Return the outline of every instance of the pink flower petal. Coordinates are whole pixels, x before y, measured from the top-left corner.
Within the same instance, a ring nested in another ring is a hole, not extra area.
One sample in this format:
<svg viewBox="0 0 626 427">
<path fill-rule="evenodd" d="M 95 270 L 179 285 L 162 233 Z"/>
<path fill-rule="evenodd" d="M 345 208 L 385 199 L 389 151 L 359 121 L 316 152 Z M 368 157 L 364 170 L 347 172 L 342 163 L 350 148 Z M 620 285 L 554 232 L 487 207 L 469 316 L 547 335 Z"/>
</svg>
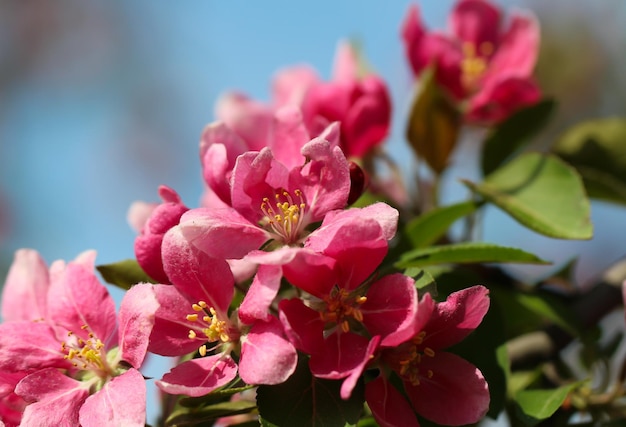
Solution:
<svg viewBox="0 0 626 427">
<path fill-rule="evenodd" d="M 473 286 L 450 294 L 446 301 L 438 304 L 429 321 L 424 327 L 426 334 L 424 338 L 424 344 L 434 349 L 443 349 L 461 341 L 478 326 L 489 309 L 490 301 L 488 296 L 489 290 L 483 286 Z"/>
<path fill-rule="evenodd" d="M 514 76 L 526 78 L 531 76 L 535 67 L 540 46 L 540 33 L 539 24 L 536 17 L 530 12 L 517 10 L 511 16 L 509 26 L 507 30 L 502 36 L 494 56 L 490 60 L 488 68 L 484 77 L 485 84 L 492 78 L 496 78 L 499 76 Z"/>
<path fill-rule="evenodd" d="M 342 210 L 336 210 L 328 212 L 325 217 L 319 230 L 328 227 L 335 227 L 343 221 L 351 221 L 355 218 L 371 218 L 378 222 L 382 229 L 384 235 L 387 240 L 391 240 L 396 234 L 399 215 L 398 210 L 383 202 L 378 202 L 362 208 L 353 208 Z M 308 241 L 317 239 L 316 235 L 323 231 L 317 231 L 310 234 Z M 324 247 L 318 243 L 314 246 L 320 250 Z M 312 241 L 309 245 L 313 245 Z M 327 243 L 322 245 L 328 245 Z"/>
<path fill-rule="evenodd" d="M 410 339 L 418 333 L 416 319 L 418 307 L 414 280 L 402 274 L 392 274 L 384 277 L 373 283 L 366 294 L 367 300 L 360 308 L 363 315 L 363 323 L 371 335 L 380 335 L 382 339 L 380 345 L 389 347 L 396 346 Z"/>
<path fill-rule="evenodd" d="M 163 392 L 171 394 L 183 394 L 193 397 L 197 397 L 205 395 L 222 386 L 234 379 L 237 373 L 237 366 L 233 360 L 228 356 L 219 354 L 190 360 L 182 363 L 165 374 L 161 380 L 156 381 L 156 384 Z"/>
<path fill-rule="evenodd" d="M 333 287 L 339 283 L 339 278 L 336 271 L 336 260 L 325 255 L 304 249 L 293 251 L 295 255 L 289 263 L 283 266 L 283 274 L 291 284 L 319 298 L 323 298 L 329 294 Z"/>
<path fill-rule="evenodd" d="M 308 65 L 301 65 L 287 68 L 278 72 L 274 77 L 272 85 L 272 90 L 274 102 L 278 106 L 289 105 L 301 105 L 303 97 L 309 87 L 320 80 L 316 71 Z"/>
<path fill-rule="evenodd" d="M 239 308 L 238 315 L 240 320 L 245 324 L 252 324 L 258 320 L 268 321 L 270 319 L 269 308 L 277 294 L 280 287 L 282 276 L 282 268 L 279 266 L 267 266 L 261 265 L 258 270 L 246 295 Z"/>
<path fill-rule="evenodd" d="M 378 348 L 380 341 L 380 336 L 374 336 L 369 342 L 363 358 L 360 364 L 351 371 L 350 375 L 345 378 L 340 389 L 340 397 L 345 400 L 349 399 L 353 390 L 366 367 L 373 358 L 375 353 Z"/>
<path fill-rule="evenodd" d="M 106 383 L 104 387 L 86 399 L 80 410 L 79 420 L 82 427 L 104 427 L 113 426 L 144 427 L 146 419 L 146 388 L 145 381 L 140 372 L 135 369 L 130 370 Z"/>
<path fill-rule="evenodd" d="M 30 249 L 21 249 L 15 252 L 14 259 L 7 275 L 2 294 L 2 317 L 4 321 L 33 320 L 46 318 L 47 293 L 49 285 L 48 267 L 37 251 Z"/>
<path fill-rule="evenodd" d="M 291 169 L 301 165 L 306 161 L 300 150 L 310 140 L 309 133 L 304 123 L 301 111 L 294 106 L 285 106 L 276 111 L 274 119 L 274 130 L 272 138 L 273 143 L 271 147 L 274 157 L 287 168 Z"/>
<path fill-rule="evenodd" d="M 66 376 L 56 369 L 51 368 L 38 371 L 24 378 L 16 387 L 16 393 L 29 403 L 24 412 L 21 425 L 28 426 L 54 427 L 61 426 L 79 426 L 79 411 L 85 400 L 89 395 L 89 384 L 80 382 Z"/>
<path fill-rule="evenodd" d="M 463 42 L 469 42 L 479 47 L 482 43 L 491 43 L 492 47 L 496 47 L 499 37 L 500 22 L 501 18 L 500 14 L 500 10 L 486 0 L 461 0 L 455 6 L 450 16 L 450 26 L 453 34 Z"/>
<path fill-rule="evenodd" d="M 350 179 L 349 164 L 343 153 L 339 147 L 333 147 L 329 141 L 318 137 L 310 141 L 302 148 L 302 152 L 309 160 L 300 171 L 293 171 L 290 177 L 291 186 L 298 188 L 305 194 L 311 222 L 320 221 L 329 210 L 342 209 L 346 206 L 350 188 Z"/>
<path fill-rule="evenodd" d="M 20 321 L 0 323 L 0 370 L 7 372 L 27 372 L 48 367 L 54 367 L 67 368 L 71 367 L 63 357 L 61 350 L 61 339 L 57 338 L 51 326 L 42 322 Z"/>
<path fill-rule="evenodd" d="M 260 321 L 255 323 L 247 335 L 242 338 L 241 357 L 239 363 L 239 373 L 242 380 L 248 384 L 279 384 L 287 380 L 295 370 L 297 363 L 297 352 L 293 345 L 285 338 L 282 325 L 278 319 L 272 317 L 266 322 Z"/>
<path fill-rule="evenodd" d="M 419 427 L 419 423 L 413 410 L 402 394 L 388 381 L 384 377 L 379 377 L 374 380 L 366 384 L 365 393 L 366 401 L 380 427 Z"/>
<path fill-rule="evenodd" d="M 415 386 L 408 382 L 404 382 L 405 390 L 413 406 L 419 414 L 439 424 L 448 425 L 462 425 L 476 423 L 484 417 L 489 407 L 490 397 L 487 383 L 482 374 L 475 366 L 456 355 L 444 352 L 437 352 L 434 357 L 423 357 L 420 366 L 420 373 L 432 371 L 432 377 L 420 375 L 420 384 Z"/>
<path fill-rule="evenodd" d="M 181 237 L 209 256 L 216 258 L 229 259 L 240 259 L 252 250 L 257 249 L 270 238 L 269 234 L 257 225 L 250 222 L 233 209 L 221 209 L 200 208 L 189 210 L 181 219 L 179 230 L 180 236 L 173 235 L 168 237 L 174 241 L 166 243 L 177 245 Z"/>
<path fill-rule="evenodd" d="M 489 85 L 485 85 L 482 90 L 471 99 L 468 107 L 467 116 L 468 121 L 481 124 L 498 123 L 505 119 L 519 109 L 537 103 L 541 98 L 541 92 L 537 85 L 531 80 L 527 78 L 520 78 L 512 76 L 501 76 L 501 78 L 489 80 Z"/>
<path fill-rule="evenodd" d="M 53 277 L 48 294 L 48 309 L 49 317 L 61 333 L 71 331 L 79 337 L 86 339 L 91 331 L 109 348 L 117 343 L 117 318 L 115 308 L 115 303 L 105 286 L 100 282 L 92 270 L 76 262 L 70 262 L 62 273 L 57 277 Z M 85 325 L 87 329 L 82 329 Z"/>
<path fill-rule="evenodd" d="M 219 312 L 226 313 L 234 293 L 234 280 L 228 264 L 224 259 L 218 259 L 210 257 L 190 243 L 182 234 L 181 225 L 171 229 L 166 235 L 163 242 L 163 253 L 164 269 L 174 286 L 192 302 L 204 301 Z"/>
<path fill-rule="evenodd" d="M 153 285 L 153 290 L 158 301 L 159 305 L 155 315 L 154 325 L 149 340 L 149 351 L 160 355 L 169 356 L 177 356 L 190 353 L 196 350 L 199 346 L 199 342 L 188 338 L 189 331 L 193 326 L 191 322 L 187 321 L 186 316 L 193 313 L 191 304 L 174 286 L 166 285 Z"/>
<path fill-rule="evenodd" d="M 139 368 L 143 362 L 148 348 L 149 339 L 155 320 L 155 315 L 159 307 L 153 284 L 137 284 L 127 291 L 122 299 L 119 314 L 119 343 L 122 359 L 131 364 L 134 368 Z"/>
<path fill-rule="evenodd" d="M 371 355 L 375 349 L 370 344 L 370 340 L 360 335 L 350 332 L 345 333 L 341 332 L 335 332 L 326 338 L 323 345 L 316 353 L 312 354 L 309 363 L 310 368 L 313 375 L 320 378 L 333 379 L 340 379 L 349 377 L 356 371 L 357 377 L 361 374 Z M 347 387 L 345 391 L 346 397 L 342 396 L 344 398 L 350 397 L 348 391 L 351 392 L 351 388 Z M 350 385 L 354 386 L 355 377 Z"/>
<path fill-rule="evenodd" d="M 222 139 L 223 134 L 217 135 L 213 135 L 203 134 L 203 145 L 208 141 L 215 143 L 222 143 L 236 156 L 250 150 L 257 151 L 266 146 L 269 138 L 272 126 L 273 114 L 272 108 L 259 102 L 253 100 L 242 94 L 232 93 L 221 97 L 218 101 L 216 108 L 216 117 L 222 121 L 240 137 L 242 141 L 235 141 L 231 139 Z M 243 146 L 244 140 L 246 147 Z"/>
<path fill-rule="evenodd" d="M 284 327 L 285 334 L 298 350 L 311 354 L 323 351 L 324 340 L 323 336 L 324 324 L 318 312 L 306 306 L 299 298 L 279 301 L 279 317 Z"/>
</svg>

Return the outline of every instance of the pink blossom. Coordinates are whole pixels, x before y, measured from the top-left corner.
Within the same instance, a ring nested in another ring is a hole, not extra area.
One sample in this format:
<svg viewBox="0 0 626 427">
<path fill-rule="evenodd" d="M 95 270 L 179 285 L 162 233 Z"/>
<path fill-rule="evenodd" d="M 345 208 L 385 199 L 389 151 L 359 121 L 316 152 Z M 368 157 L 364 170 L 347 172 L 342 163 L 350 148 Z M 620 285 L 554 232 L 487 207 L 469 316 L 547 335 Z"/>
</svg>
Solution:
<svg viewBox="0 0 626 427">
<path fill-rule="evenodd" d="M 5 318 L 10 320 L 0 325 L 0 371 L 24 376 L 15 387 L 15 393 L 28 404 L 24 410 L 22 424 L 27 425 L 54 426 L 69 425 L 96 426 L 118 424 L 142 427 L 145 423 L 145 382 L 138 370 L 145 356 L 153 320 L 150 312 L 157 303 L 149 285 L 137 285 L 127 292 L 121 304 L 119 316 L 115 314 L 115 303 L 93 272 L 95 252 L 86 252 L 67 265 L 61 261 L 54 262 L 48 270 L 36 251 L 22 250 L 17 253 L 8 278 L 3 296 Z M 32 308 L 33 313 L 21 312 L 5 308 L 12 305 Z"/>
<path fill-rule="evenodd" d="M 152 208 L 149 213 L 144 209 L 140 209 L 140 205 L 134 204 L 129 213 L 129 222 L 140 226 L 140 233 L 135 240 L 134 248 L 137 261 L 144 271 L 159 283 L 169 283 L 168 277 L 163 270 L 163 264 L 161 256 L 161 248 L 163 237 L 167 231 L 178 223 L 181 217 L 188 209 L 182 202 L 178 194 L 167 186 L 159 186 L 159 194 L 163 202 Z"/>
<path fill-rule="evenodd" d="M 480 324 L 489 307 L 488 290 L 482 286 L 475 286 L 451 294 L 445 302 L 435 304 L 428 293 L 420 300 L 416 319 L 417 333 L 405 342 L 393 348 L 381 349 L 380 361 L 392 369 L 401 377 L 408 403 L 388 380 L 384 374 L 366 385 L 366 400 L 379 424 L 386 426 L 399 425 L 418 426 L 414 411 L 434 422 L 445 425 L 462 425 L 478 422 L 488 410 L 490 398 L 487 384 L 480 370 L 457 355 L 442 350 L 462 340 Z"/>
<path fill-rule="evenodd" d="M 253 250 L 259 249 L 265 242 L 274 241 L 273 246 L 300 245 L 309 233 L 307 227 L 311 224 L 322 220 L 329 211 L 345 208 L 350 190 L 349 164 L 340 149 L 327 140 L 320 137 L 312 140 L 303 146 L 301 152 L 303 163 L 291 168 L 278 160 L 268 147 L 258 152 L 247 152 L 238 157 L 231 178 L 231 209 L 201 208 L 188 211 L 181 218 L 179 228 L 182 234 L 188 241 L 211 257 L 225 259 L 240 259 Z M 170 256 L 164 252 L 163 257 Z"/>
<path fill-rule="evenodd" d="M 510 16 L 507 27 L 503 27 L 501 11 L 487 0 L 459 0 L 450 15 L 448 32 L 428 31 L 421 21 L 417 6 L 411 6 L 403 24 L 402 33 L 407 55 L 414 73 L 418 76 L 427 66 L 434 65 L 438 82 L 457 100 L 466 102 L 466 117 L 469 122 L 489 124 L 501 121 L 518 109 L 536 103 L 542 94 L 532 78 L 538 54 L 540 37 L 538 21 L 530 12 L 514 11 Z"/>
<path fill-rule="evenodd" d="M 274 117 L 275 112 L 286 106 L 294 106 L 301 111 L 304 128 L 299 128 L 312 136 L 318 136 L 328 124 L 338 121 L 341 125 L 340 146 L 347 157 L 361 157 L 384 140 L 388 134 L 391 117 L 391 103 L 387 87 L 382 79 L 374 74 L 362 75 L 354 48 L 348 42 L 339 42 L 337 49 L 332 77 L 330 81 L 323 81 L 316 71 L 305 65 L 290 67 L 277 73 L 272 84 L 273 98 L 268 105 L 255 101 L 240 93 L 232 93 L 221 98 L 216 107 L 216 116 L 236 133 L 250 150 L 257 151 L 264 147 L 276 148 L 274 133 L 278 122 Z"/>
<path fill-rule="evenodd" d="M 234 292 L 234 280 L 228 264 L 225 260 L 212 258 L 190 245 L 176 227 L 169 231 L 164 241 L 165 269 L 174 286 L 162 285 L 153 286 L 160 305 L 155 314 L 156 319 L 150 342 L 150 351 L 164 356 L 179 356 L 197 351 L 201 357 L 192 359 L 177 366 L 156 383 L 159 388 L 168 393 L 195 396 L 204 395 L 226 384 L 235 378 L 238 372 L 243 381 L 250 384 L 276 384 L 285 381 L 295 369 L 297 358 L 296 350 L 285 337 L 282 326 L 276 317 L 270 315 L 268 311 L 280 285 L 279 268 L 272 266 L 261 267 L 238 311 L 232 316 L 227 315 Z M 239 366 L 231 356 L 232 352 L 239 353 Z"/>
</svg>

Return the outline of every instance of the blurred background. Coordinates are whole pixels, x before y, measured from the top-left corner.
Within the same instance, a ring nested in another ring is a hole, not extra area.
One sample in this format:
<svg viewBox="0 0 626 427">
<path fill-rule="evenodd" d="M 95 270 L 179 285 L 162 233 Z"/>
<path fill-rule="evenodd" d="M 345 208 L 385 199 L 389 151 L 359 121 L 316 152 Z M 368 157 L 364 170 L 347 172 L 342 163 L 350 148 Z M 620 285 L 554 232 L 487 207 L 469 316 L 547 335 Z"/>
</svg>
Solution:
<svg viewBox="0 0 626 427">
<path fill-rule="evenodd" d="M 161 183 L 176 189 L 189 207 L 197 206 L 202 190 L 198 146 L 202 128 L 214 119 L 213 108 L 219 95 L 235 89 L 261 100 L 268 100 L 271 77 L 280 68 L 301 63 L 311 63 L 325 79 L 329 77 L 337 41 L 348 38 L 358 41 L 371 67 L 388 81 L 394 105 L 394 123 L 387 150 L 403 169 L 410 170 L 412 155 L 404 142 L 404 124 L 413 86 L 398 32 L 410 1 L 379 2 L 327 1 L 300 3 L 284 0 L 269 3 L 187 1 L 184 5 L 144 0 L 130 2 L 60 1 L 0 1 L 0 284 L 17 248 L 36 248 L 49 263 L 58 258 L 71 259 L 84 250 L 97 248 L 99 264 L 133 257 L 134 233 L 126 222 L 127 209 L 134 200 L 158 201 L 157 188 Z M 592 3 L 584 0 L 500 1 L 501 6 L 530 8 L 538 15 L 542 29 L 542 50 L 536 74 L 544 91 L 560 100 L 558 115 L 537 146 L 544 149 L 567 126 L 581 119 L 626 114 L 626 1 L 610 0 Z M 626 208 L 593 202 L 594 240 L 579 242 L 548 240 L 525 230 L 493 208 L 486 212 L 483 240 L 520 247 L 560 264 L 581 253 L 576 272 L 582 286 L 626 252 Z M 446 176 L 443 201 L 465 198 L 467 194 L 456 178 L 477 179 L 474 142 L 466 141 L 457 151 L 455 169 Z M 453 0 L 420 2 L 424 21 L 432 28 L 444 28 Z M 550 271 L 549 267 L 513 268 L 513 274 L 538 278 Z"/>
</svg>

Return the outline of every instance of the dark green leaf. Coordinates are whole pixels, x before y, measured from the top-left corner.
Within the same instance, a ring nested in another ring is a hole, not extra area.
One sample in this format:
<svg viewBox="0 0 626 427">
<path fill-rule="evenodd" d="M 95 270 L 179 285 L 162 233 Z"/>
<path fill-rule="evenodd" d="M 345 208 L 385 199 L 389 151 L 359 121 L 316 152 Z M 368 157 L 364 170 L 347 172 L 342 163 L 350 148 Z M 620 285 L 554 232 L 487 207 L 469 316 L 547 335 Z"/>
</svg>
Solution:
<svg viewBox="0 0 626 427">
<path fill-rule="evenodd" d="M 235 394 L 254 388 L 252 385 L 246 385 L 242 387 L 235 387 L 220 389 L 214 391 L 204 396 L 198 397 L 184 397 L 179 400 L 179 404 L 182 406 L 191 408 L 212 403 L 228 400 Z"/>
<path fill-rule="evenodd" d="M 101 275 L 106 282 L 126 290 L 130 289 L 134 285 L 138 283 L 154 283 L 154 281 L 148 276 L 134 259 L 127 259 L 115 263 L 96 266 Z"/>
<path fill-rule="evenodd" d="M 463 243 L 435 246 L 406 252 L 395 265 L 398 268 L 416 267 L 446 263 L 516 263 L 547 264 L 548 262 L 543 260 L 532 254 L 517 248 L 506 247 L 488 243 L 478 242 L 470 242 L 468 243 Z"/>
<path fill-rule="evenodd" d="M 588 239 L 592 237 L 593 229 L 590 218 L 590 206 L 581 179 L 575 170 L 556 157 L 537 153 L 527 153 L 517 158 L 487 177 L 483 183 L 477 184 L 467 181 L 463 181 L 469 188 L 500 208 L 523 225 L 537 232 L 554 238 L 571 239 Z"/>
<path fill-rule="evenodd" d="M 590 197 L 622 204 L 626 204 L 626 118 L 607 118 L 580 123 L 567 131 L 557 142 L 553 148 L 554 152 L 576 168 L 582 177 Z"/>
<path fill-rule="evenodd" d="M 487 175 L 494 171 L 517 151 L 529 142 L 533 136 L 537 134 L 549 120 L 556 104 L 553 99 L 545 99 L 540 102 L 531 106 L 518 111 L 496 127 L 486 138 L 482 154 L 482 170 L 484 175 Z"/>
<path fill-rule="evenodd" d="M 423 72 L 420 81 L 420 91 L 413 103 L 408 121 L 407 138 L 411 146 L 418 156 L 426 161 L 433 171 L 439 174 L 448 166 L 448 160 L 457 142 L 461 121 L 461 117 L 459 112 L 437 85 L 433 68 Z"/>
<path fill-rule="evenodd" d="M 580 381 L 568 385 L 553 389 L 541 389 L 523 390 L 518 392 L 515 397 L 517 403 L 522 412 L 526 417 L 526 424 L 533 425 L 552 416 L 558 410 L 565 400 L 570 392 L 581 385 Z"/>
<path fill-rule="evenodd" d="M 180 408 L 172 413 L 166 421 L 166 426 L 174 426 L 178 427 L 185 426 L 199 426 L 208 421 L 223 417 L 241 414 L 249 413 L 255 410 L 256 406 L 255 402 L 242 400 L 236 401 L 222 402 L 194 410 L 186 408 Z"/>
<path fill-rule="evenodd" d="M 477 210 L 478 204 L 474 202 L 468 201 L 434 209 L 414 219 L 407 224 L 405 231 L 414 248 L 421 248 L 426 247 L 434 243 L 443 236 L 444 236 L 453 223 L 459 219 Z"/>
<path fill-rule="evenodd" d="M 356 424 L 363 410 L 364 396 L 364 387 L 362 381 L 357 384 L 349 400 L 343 400 L 340 396 L 341 381 L 325 380 L 313 377 L 308 367 L 308 358 L 300 353 L 296 372 L 284 383 L 271 386 L 259 386 L 257 392 L 257 402 L 260 415 L 263 421 L 261 425 L 316 427 L 343 427 L 347 424 Z"/>
</svg>

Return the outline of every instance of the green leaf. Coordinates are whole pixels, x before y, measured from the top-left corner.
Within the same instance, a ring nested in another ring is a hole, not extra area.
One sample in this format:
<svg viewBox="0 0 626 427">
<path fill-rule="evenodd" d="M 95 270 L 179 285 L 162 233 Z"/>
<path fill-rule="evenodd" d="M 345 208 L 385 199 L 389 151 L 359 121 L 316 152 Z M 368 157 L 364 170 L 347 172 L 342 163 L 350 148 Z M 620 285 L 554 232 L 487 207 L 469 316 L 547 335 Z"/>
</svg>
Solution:
<svg viewBox="0 0 626 427">
<path fill-rule="evenodd" d="M 538 389 L 524 390 L 520 391 L 516 394 L 515 399 L 525 417 L 528 425 L 533 425 L 552 416 L 558 410 L 565 400 L 570 392 L 581 385 L 581 382 L 577 382 L 568 385 L 553 389 Z"/>
<path fill-rule="evenodd" d="M 591 239 L 593 230 L 590 218 L 590 206 L 581 179 L 575 170 L 555 156 L 536 153 L 527 153 L 517 158 L 488 176 L 483 183 L 478 184 L 467 181 L 463 181 L 469 188 L 500 208 L 523 225 L 539 233 L 550 237 L 566 239 Z"/>
<path fill-rule="evenodd" d="M 180 398 L 178 403 L 182 406 L 191 408 L 212 403 L 216 403 L 222 401 L 227 401 L 235 394 L 254 388 L 252 385 L 246 385 L 241 387 L 234 387 L 215 390 L 205 396 L 195 397 L 184 397 Z"/>
<path fill-rule="evenodd" d="M 449 228 L 459 219 L 475 211 L 479 205 L 473 201 L 468 201 L 434 209 L 414 219 L 407 224 L 405 231 L 414 248 L 422 248 L 430 245 L 446 234 Z"/>
<path fill-rule="evenodd" d="M 494 171 L 517 151 L 529 142 L 544 126 L 548 121 L 551 116 L 556 104 L 554 100 L 550 99 L 545 99 L 538 103 L 518 111 L 496 127 L 486 138 L 484 147 L 482 153 L 482 170 L 484 175 L 487 175 Z"/>
<path fill-rule="evenodd" d="M 434 70 L 431 68 L 422 73 L 420 81 L 420 91 L 413 103 L 410 113 L 407 130 L 407 140 L 418 156 L 426 161 L 429 166 L 435 173 L 440 174 L 447 166 L 449 157 L 457 142 L 461 121 L 460 113 L 441 90 L 436 82 Z"/>
<path fill-rule="evenodd" d="M 96 266 L 101 275 L 106 282 L 114 285 L 126 290 L 130 289 L 134 285 L 138 283 L 155 283 L 143 270 L 139 265 L 135 259 L 127 259 L 115 263 Z"/>
<path fill-rule="evenodd" d="M 549 262 L 543 260 L 532 254 L 516 248 L 501 246 L 494 244 L 479 242 L 471 242 L 467 243 L 463 243 L 435 246 L 406 252 L 394 266 L 398 268 L 418 267 L 436 264 L 449 263 L 515 263 L 548 264 Z"/>
<path fill-rule="evenodd" d="M 197 426 L 204 425 L 208 421 L 214 420 L 218 418 L 235 415 L 249 413 L 256 409 L 256 403 L 251 401 L 242 400 L 219 403 L 193 410 L 186 408 L 180 408 L 174 411 L 167 419 L 165 423 L 166 426 L 174 426 L 178 427 L 185 426 Z"/>
<path fill-rule="evenodd" d="M 412 277 L 415 281 L 415 287 L 420 293 L 421 296 L 425 293 L 430 293 L 433 297 L 437 296 L 437 286 L 435 280 L 430 273 L 426 271 L 416 267 L 410 267 L 403 273 L 407 276 Z"/>
<path fill-rule="evenodd" d="M 364 396 L 364 389 L 363 382 L 359 381 L 348 400 L 343 400 L 339 395 L 342 382 L 337 380 L 325 380 L 313 377 L 308 367 L 308 358 L 300 353 L 297 369 L 286 382 L 274 386 L 263 385 L 258 387 L 257 394 L 257 402 L 263 426 L 286 426 L 295 425 L 305 427 L 343 427 L 347 424 L 356 424 L 363 410 Z"/>
<path fill-rule="evenodd" d="M 626 205 L 626 118 L 607 118 L 580 123 L 571 128 L 558 140 L 553 148 L 554 152 L 577 169 L 583 178 L 588 193 L 590 197 Z"/>
</svg>

